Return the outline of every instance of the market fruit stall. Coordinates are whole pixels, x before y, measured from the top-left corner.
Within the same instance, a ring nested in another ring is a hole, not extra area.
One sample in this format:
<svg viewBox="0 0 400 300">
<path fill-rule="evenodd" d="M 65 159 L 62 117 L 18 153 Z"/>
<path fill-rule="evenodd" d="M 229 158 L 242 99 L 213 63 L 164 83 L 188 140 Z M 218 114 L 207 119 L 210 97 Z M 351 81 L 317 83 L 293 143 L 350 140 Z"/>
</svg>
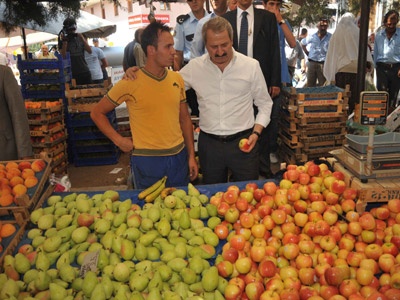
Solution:
<svg viewBox="0 0 400 300">
<path fill-rule="evenodd" d="M 343 173 L 329 169 L 326 163 L 316 164 L 310 161 L 301 166 L 289 165 L 280 181 L 262 181 L 166 188 L 148 202 L 138 199 L 139 191 L 105 191 L 82 193 L 55 193 L 43 199 L 43 203 L 32 212 L 24 235 L 14 251 L 4 256 L 0 278 L 0 300 L 30 297 L 49 299 L 311 299 L 382 299 L 396 299 L 400 293 L 400 199 L 392 199 L 377 206 L 371 205 L 364 214 L 356 210 L 357 190 L 347 187 Z"/>
</svg>

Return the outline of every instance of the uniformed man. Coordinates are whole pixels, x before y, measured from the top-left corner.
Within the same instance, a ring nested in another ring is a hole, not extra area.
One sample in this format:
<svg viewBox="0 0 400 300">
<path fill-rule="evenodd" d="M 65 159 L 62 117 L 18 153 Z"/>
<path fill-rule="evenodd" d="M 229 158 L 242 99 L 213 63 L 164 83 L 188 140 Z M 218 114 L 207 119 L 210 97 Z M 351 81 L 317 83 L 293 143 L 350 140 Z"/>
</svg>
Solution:
<svg viewBox="0 0 400 300">
<path fill-rule="evenodd" d="M 186 0 L 191 10 L 188 14 L 184 15 L 177 16 L 177 24 L 175 28 L 174 47 L 176 51 L 174 67 L 175 70 L 180 70 L 186 62 L 187 63 L 190 59 L 190 51 L 191 45 L 194 35 L 198 21 L 204 17 L 209 14 L 204 8 L 204 0 Z"/>
</svg>

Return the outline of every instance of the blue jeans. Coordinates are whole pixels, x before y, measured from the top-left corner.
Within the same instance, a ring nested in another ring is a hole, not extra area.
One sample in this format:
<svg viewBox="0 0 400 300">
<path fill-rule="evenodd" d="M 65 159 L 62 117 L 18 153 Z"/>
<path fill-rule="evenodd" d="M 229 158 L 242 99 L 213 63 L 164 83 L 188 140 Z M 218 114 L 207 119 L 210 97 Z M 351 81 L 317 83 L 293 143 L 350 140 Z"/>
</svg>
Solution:
<svg viewBox="0 0 400 300">
<path fill-rule="evenodd" d="M 164 176 L 167 176 L 166 186 L 186 186 L 189 182 L 188 154 L 185 147 L 181 152 L 175 155 L 165 156 L 131 156 L 131 167 L 134 189 L 144 189 L 150 186 Z"/>
</svg>

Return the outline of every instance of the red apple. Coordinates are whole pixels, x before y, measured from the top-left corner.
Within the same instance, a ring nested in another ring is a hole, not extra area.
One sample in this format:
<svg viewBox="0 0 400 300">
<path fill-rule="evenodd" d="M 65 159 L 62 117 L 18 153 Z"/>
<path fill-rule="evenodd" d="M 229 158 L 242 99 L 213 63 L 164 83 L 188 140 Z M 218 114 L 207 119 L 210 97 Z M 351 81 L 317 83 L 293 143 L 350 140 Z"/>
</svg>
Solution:
<svg viewBox="0 0 400 300">
<path fill-rule="evenodd" d="M 268 259 L 265 259 L 261 261 L 258 266 L 258 272 L 263 278 L 267 277 L 269 278 L 274 277 L 278 270 L 275 264 L 275 263 Z"/>
<path fill-rule="evenodd" d="M 400 211 L 400 199 L 390 199 L 387 204 L 388 206 L 388 210 L 389 208 L 390 212 L 398 214 Z"/>
<path fill-rule="evenodd" d="M 310 164 L 307 169 L 307 174 L 312 177 L 313 176 L 318 176 L 320 174 L 321 170 L 319 165 L 314 164 Z"/>
<path fill-rule="evenodd" d="M 226 250 L 222 251 L 222 257 L 223 259 L 232 263 L 234 263 L 237 259 L 239 255 L 239 253 L 237 249 L 230 247 L 232 248 L 230 248 Z"/>
<path fill-rule="evenodd" d="M 239 149 L 242 151 L 248 151 L 250 148 L 250 146 L 248 142 L 249 142 L 247 138 L 244 138 L 240 140 L 239 143 Z"/>
<path fill-rule="evenodd" d="M 331 267 L 326 270 L 324 274 L 326 280 L 329 285 L 335 286 L 339 286 L 345 279 L 349 279 L 350 277 L 350 268 L 346 265 L 342 265 L 344 266 L 337 266 Z"/>
<path fill-rule="evenodd" d="M 331 185 L 329 189 L 333 192 L 339 195 L 340 195 L 344 192 L 347 187 L 345 182 L 342 180 L 334 180 Z"/>
<path fill-rule="evenodd" d="M 266 195 L 266 192 L 262 189 L 256 188 L 258 189 L 254 190 L 253 195 L 254 199 L 259 203 L 262 198 L 262 197 Z"/>
<path fill-rule="evenodd" d="M 272 196 L 275 195 L 277 188 L 278 188 L 276 184 L 274 183 L 276 182 L 271 181 L 267 181 L 263 186 L 263 188 L 266 193 L 267 194 Z"/>
</svg>

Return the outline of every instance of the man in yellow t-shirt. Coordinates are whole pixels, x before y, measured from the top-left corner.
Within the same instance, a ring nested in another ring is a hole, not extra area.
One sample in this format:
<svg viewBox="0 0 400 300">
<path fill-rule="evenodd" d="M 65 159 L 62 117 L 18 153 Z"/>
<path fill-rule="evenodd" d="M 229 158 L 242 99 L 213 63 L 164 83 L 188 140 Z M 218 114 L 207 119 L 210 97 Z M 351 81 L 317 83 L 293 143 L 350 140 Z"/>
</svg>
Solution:
<svg viewBox="0 0 400 300">
<path fill-rule="evenodd" d="M 136 81 L 120 80 L 94 108 L 91 113 L 91 117 L 101 131 L 117 145 L 124 152 L 132 151 L 131 164 L 134 187 L 140 189 L 146 188 L 165 175 L 168 176 L 167 186 L 186 186 L 190 180 L 194 180 L 198 174 L 198 167 L 195 159 L 193 133 L 192 125 L 186 101 L 183 79 L 178 73 L 165 69 L 173 64 L 175 52 L 173 46 L 174 42 L 169 27 L 160 22 L 153 22 L 145 28 L 142 37 L 142 46 L 147 58 L 146 66 L 138 72 Z M 126 103 L 130 119 L 130 125 L 133 139 L 121 136 L 113 127 L 107 119 L 106 114 L 125 101 Z"/>
</svg>

